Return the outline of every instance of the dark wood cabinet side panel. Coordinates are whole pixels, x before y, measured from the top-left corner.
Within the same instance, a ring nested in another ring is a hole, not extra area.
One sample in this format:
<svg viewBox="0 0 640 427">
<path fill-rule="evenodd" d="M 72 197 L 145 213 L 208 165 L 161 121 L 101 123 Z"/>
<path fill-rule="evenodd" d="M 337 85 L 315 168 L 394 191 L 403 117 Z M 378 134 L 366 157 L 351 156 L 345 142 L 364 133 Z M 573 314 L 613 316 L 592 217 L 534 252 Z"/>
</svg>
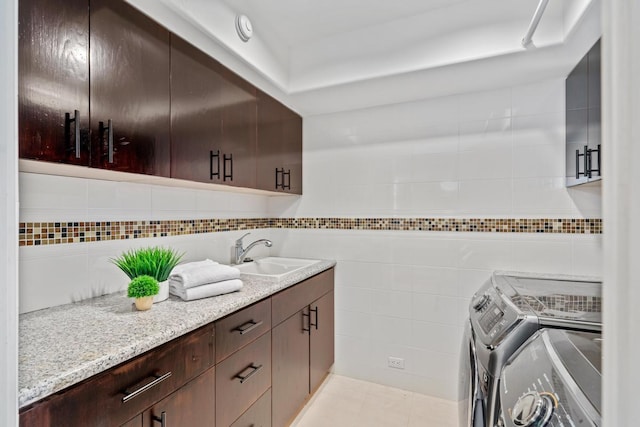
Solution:
<svg viewBox="0 0 640 427">
<path fill-rule="evenodd" d="M 213 367 L 206 372 L 194 379 L 166 398 L 156 404 L 144 413 L 144 427 L 157 427 L 164 411 L 167 426 L 204 427 L 215 427 L 215 368 Z"/>
<path fill-rule="evenodd" d="M 307 327 L 308 323 L 303 316 L 303 311 L 300 311 L 272 329 L 272 346 L 273 358 L 272 379 L 272 427 L 282 427 L 288 425 L 296 415 L 309 395 L 309 334 L 302 329 Z M 306 309 L 304 314 L 309 313 Z"/>
<path fill-rule="evenodd" d="M 334 334 L 335 327 L 334 318 L 335 314 L 334 305 L 334 293 L 333 290 L 311 304 L 311 323 L 317 324 L 311 329 L 310 344 L 310 391 L 314 392 L 319 386 L 325 378 L 334 362 L 335 355 Z"/>
<path fill-rule="evenodd" d="M 334 269 L 332 268 L 307 279 L 272 296 L 272 325 L 277 325 L 312 302 L 333 289 L 334 285 Z"/>
<path fill-rule="evenodd" d="M 258 92 L 257 111 L 257 153 L 256 176 L 256 184 L 257 188 L 271 191 L 276 191 L 276 168 L 282 168 L 283 164 L 282 160 L 284 131 L 282 124 L 284 117 L 284 106 L 268 95 L 262 92 Z"/>
<path fill-rule="evenodd" d="M 80 165 L 89 165 L 89 23 L 88 0 L 70 0 L 62 2 L 53 2 L 45 0 L 20 0 L 19 5 L 19 71 L 18 76 L 19 116 L 19 154 L 21 158 Z M 80 158 L 76 158 L 75 141 L 75 124 L 65 120 L 65 112 L 72 120 L 75 110 L 79 111 Z"/>
<path fill-rule="evenodd" d="M 588 108 L 601 108 L 601 41 L 599 40 L 591 49 L 588 54 Z"/>
<path fill-rule="evenodd" d="M 92 166 L 119 171 L 162 176 L 169 176 L 170 170 L 170 44 L 168 31 L 122 0 L 91 0 L 91 50 L 91 106 Z M 113 142 L 113 163 L 109 162 L 108 131 L 102 129 L 112 120 Z"/>
<path fill-rule="evenodd" d="M 267 332 L 263 336 L 226 359 L 217 365 L 218 374 L 216 380 L 216 424 L 220 426 L 229 426 L 257 400 L 271 385 L 272 378 L 271 371 L 272 364 L 271 343 L 271 332 Z M 244 376 L 244 381 L 237 376 Z"/>
</svg>

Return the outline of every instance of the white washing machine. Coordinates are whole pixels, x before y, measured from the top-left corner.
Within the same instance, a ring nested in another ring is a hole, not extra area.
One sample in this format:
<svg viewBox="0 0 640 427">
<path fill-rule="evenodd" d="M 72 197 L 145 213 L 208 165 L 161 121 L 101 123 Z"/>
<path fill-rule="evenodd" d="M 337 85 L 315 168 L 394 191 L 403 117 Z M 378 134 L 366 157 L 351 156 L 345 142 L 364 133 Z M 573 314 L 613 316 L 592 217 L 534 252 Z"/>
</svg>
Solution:
<svg viewBox="0 0 640 427">
<path fill-rule="evenodd" d="M 461 427 L 495 427 L 500 419 L 500 376 L 508 360 L 540 329 L 546 328 L 592 332 L 600 332 L 602 328 L 602 315 L 601 282 L 598 278 L 504 272 L 496 272 L 473 296 L 469 309 L 469 320 L 466 325 L 460 369 L 460 408 L 459 423 Z"/>
</svg>

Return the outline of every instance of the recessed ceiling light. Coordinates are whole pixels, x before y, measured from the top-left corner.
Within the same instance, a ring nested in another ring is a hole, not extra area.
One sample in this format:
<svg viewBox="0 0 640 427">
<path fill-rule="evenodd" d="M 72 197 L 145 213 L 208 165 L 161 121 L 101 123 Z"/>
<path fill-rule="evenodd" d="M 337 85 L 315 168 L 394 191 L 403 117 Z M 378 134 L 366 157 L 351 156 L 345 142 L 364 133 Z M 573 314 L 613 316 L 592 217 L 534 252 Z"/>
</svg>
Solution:
<svg viewBox="0 0 640 427">
<path fill-rule="evenodd" d="M 236 28 L 238 35 L 243 42 L 248 42 L 250 38 L 251 38 L 253 34 L 253 30 L 251 22 L 246 15 L 236 15 Z"/>
</svg>

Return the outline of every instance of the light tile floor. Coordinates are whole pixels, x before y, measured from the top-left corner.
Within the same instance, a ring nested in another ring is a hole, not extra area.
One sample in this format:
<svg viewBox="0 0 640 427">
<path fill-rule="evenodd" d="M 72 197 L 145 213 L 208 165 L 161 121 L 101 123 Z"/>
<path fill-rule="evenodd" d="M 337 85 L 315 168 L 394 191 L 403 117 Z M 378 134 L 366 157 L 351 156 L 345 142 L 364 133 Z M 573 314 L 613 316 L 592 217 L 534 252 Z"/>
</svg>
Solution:
<svg viewBox="0 0 640 427">
<path fill-rule="evenodd" d="M 331 374 L 293 422 L 292 427 L 457 427 L 457 403 L 412 392 L 337 375 Z"/>
</svg>

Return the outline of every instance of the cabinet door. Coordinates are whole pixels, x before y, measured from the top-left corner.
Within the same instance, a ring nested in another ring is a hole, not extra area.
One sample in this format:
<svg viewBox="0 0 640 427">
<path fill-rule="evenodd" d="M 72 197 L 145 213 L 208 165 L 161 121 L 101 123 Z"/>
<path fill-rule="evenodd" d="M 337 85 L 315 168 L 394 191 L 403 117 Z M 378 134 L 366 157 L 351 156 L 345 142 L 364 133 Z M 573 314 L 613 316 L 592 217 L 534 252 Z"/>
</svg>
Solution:
<svg viewBox="0 0 640 427">
<path fill-rule="evenodd" d="M 295 314 L 277 326 L 272 331 L 272 427 L 279 427 L 288 425 L 296 415 L 309 395 L 309 337 L 308 332 L 309 325 L 308 318 L 309 312 L 307 308 Z"/>
<path fill-rule="evenodd" d="M 332 291 L 311 304 L 311 320 L 312 326 L 310 340 L 310 392 L 315 391 L 325 378 L 334 362 L 334 292 Z"/>
<path fill-rule="evenodd" d="M 215 427 L 215 368 L 211 368 L 203 374 L 194 379 L 166 398 L 154 405 L 144 413 L 143 427 L 170 426 L 198 426 Z"/>
<path fill-rule="evenodd" d="M 92 143 L 91 166 L 119 171 L 162 176 L 170 176 L 170 55 L 169 32 L 122 0 L 91 0 L 91 135 Z"/>
<path fill-rule="evenodd" d="M 220 96 L 220 104 L 222 120 L 221 150 L 222 154 L 222 183 L 229 185 L 256 188 L 256 152 L 257 122 L 257 103 L 255 88 L 219 64 L 216 68 L 217 73 L 223 78 Z"/>
<path fill-rule="evenodd" d="M 176 36 L 172 36 L 171 49 L 172 53 L 171 96 L 172 107 L 171 112 L 172 134 L 171 159 L 171 177 L 196 181 L 250 187 L 255 187 L 256 96 L 255 89 L 198 49 Z"/>
<path fill-rule="evenodd" d="M 258 124 L 257 163 L 257 187 L 261 189 L 301 194 L 302 188 L 302 121 L 301 117 L 265 93 L 258 92 Z"/>
<path fill-rule="evenodd" d="M 590 161 L 592 178 L 597 178 L 601 176 L 601 153 L 598 148 L 601 143 L 601 55 L 600 40 L 591 49 L 588 54 L 589 69 L 588 78 L 589 85 L 588 104 L 588 145 L 591 150 L 599 150 L 592 152 Z"/>
<path fill-rule="evenodd" d="M 88 61 L 89 27 L 88 0 L 71 0 L 60 2 L 53 2 L 45 0 L 20 0 L 19 5 L 19 71 L 18 76 L 19 114 L 19 154 L 21 158 L 81 165 L 89 165 L 89 65 Z"/>
</svg>

